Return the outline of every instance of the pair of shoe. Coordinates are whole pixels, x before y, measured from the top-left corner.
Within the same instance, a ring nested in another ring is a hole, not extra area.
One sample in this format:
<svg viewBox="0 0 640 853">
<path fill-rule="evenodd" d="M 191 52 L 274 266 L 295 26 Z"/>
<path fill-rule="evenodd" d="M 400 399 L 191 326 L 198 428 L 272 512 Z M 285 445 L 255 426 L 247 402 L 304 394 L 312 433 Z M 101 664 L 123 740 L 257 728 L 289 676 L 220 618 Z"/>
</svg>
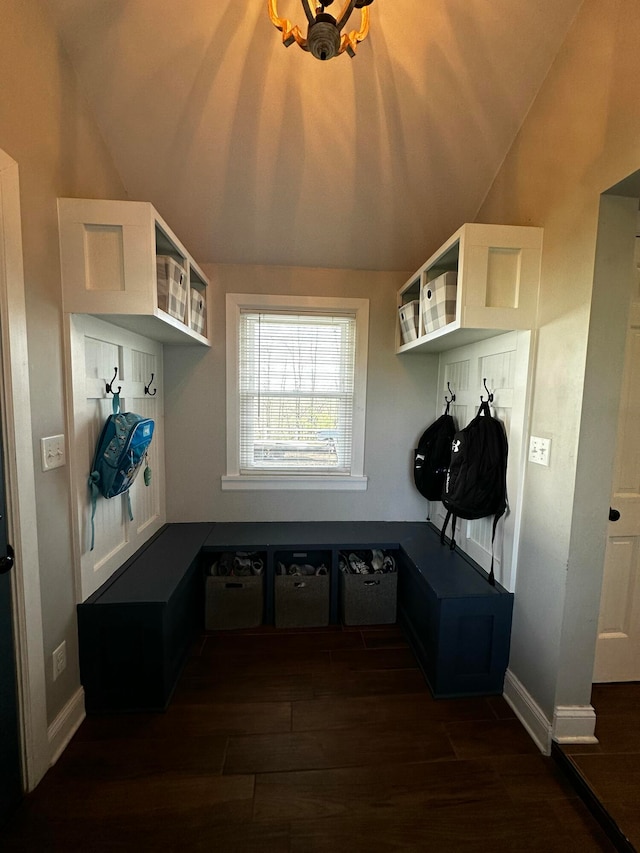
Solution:
<svg viewBox="0 0 640 853">
<path fill-rule="evenodd" d="M 395 560 L 391 554 L 385 554 L 383 550 L 376 549 L 372 551 L 372 567 L 375 573 L 390 573 L 396 571 Z"/>
<path fill-rule="evenodd" d="M 276 569 L 276 574 L 280 575 L 299 576 L 314 576 L 327 575 L 328 573 L 327 568 L 322 564 L 317 567 L 307 564 L 300 565 L 294 564 L 287 566 L 280 562 L 278 562 Z"/>
<path fill-rule="evenodd" d="M 328 573 L 324 563 L 317 567 L 307 564 L 300 565 L 292 564 L 287 568 L 287 574 L 291 575 L 310 576 L 326 575 Z"/>
<path fill-rule="evenodd" d="M 369 574 L 371 570 L 368 564 L 356 553 L 353 552 L 348 555 L 348 569 L 350 573 L 357 574 Z"/>
<path fill-rule="evenodd" d="M 232 575 L 232 559 L 231 555 L 222 554 L 217 561 L 213 563 L 209 570 L 209 574 L 213 576 L 225 577 Z"/>
<path fill-rule="evenodd" d="M 395 561 L 392 555 L 386 553 L 380 549 L 373 549 L 369 552 L 351 552 L 346 558 L 344 554 L 340 554 L 339 561 L 339 569 L 344 573 L 362 574 L 381 573 L 388 573 L 396 571 Z"/>
<path fill-rule="evenodd" d="M 234 576 L 241 577 L 262 575 L 264 571 L 264 564 L 262 559 L 252 552 L 238 552 L 234 554 L 225 552 L 221 554 L 217 562 L 212 565 L 209 570 L 210 575 L 223 577 Z"/>
<path fill-rule="evenodd" d="M 235 556 L 233 562 L 233 575 L 241 577 L 250 575 L 259 576 L 263 574 L 264 566 L 262 559 L 256 557 L 250 553 L 242 552 L 238 552 Z"/>
</svg>

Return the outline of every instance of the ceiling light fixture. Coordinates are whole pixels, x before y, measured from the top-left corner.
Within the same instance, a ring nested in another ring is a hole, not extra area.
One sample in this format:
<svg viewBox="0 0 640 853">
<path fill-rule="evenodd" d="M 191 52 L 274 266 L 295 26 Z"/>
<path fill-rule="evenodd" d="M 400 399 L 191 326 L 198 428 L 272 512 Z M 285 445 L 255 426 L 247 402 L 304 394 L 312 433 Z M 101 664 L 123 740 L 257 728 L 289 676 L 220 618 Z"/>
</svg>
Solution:
<svg viewBox="0 0 640 853">
<path fill-rule="evenodd" d="M 334 1 L 317 2 L 313 0 L 300 0 L 308 21 L 308 27 L 306 39 L 302 34 L 300 28 L 287 19 L 279 17 L 277 10 L 277 0 L 268 0 L 268 9 L 270 18 L 275 27 L 282 31 L 283 44 L 288 47 L 295 41 L 302 49 L 307 51 L 320 60 L 328 60 L 346 51 L 351 57 L 355 56 L 357 44 L 365 39 L 369 30 L 369 6 L 374 0 L 347 0 L 337 19 L 324 10 Z M 342 29 L 346 26 L 354 9 L 359 9 L 361 13 L 360 29 L 342 33 Z M 311 9 L 315 6 L 315 14 Z"/>
</svg>

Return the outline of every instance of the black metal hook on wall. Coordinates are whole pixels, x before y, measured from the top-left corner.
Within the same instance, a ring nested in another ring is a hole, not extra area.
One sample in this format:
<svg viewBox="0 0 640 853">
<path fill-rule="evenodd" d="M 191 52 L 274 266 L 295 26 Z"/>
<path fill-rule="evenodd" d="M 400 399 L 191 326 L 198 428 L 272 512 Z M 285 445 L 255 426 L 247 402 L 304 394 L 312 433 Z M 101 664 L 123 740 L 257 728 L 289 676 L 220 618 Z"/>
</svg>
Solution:
<svg viewBox="0 0 640 853">
<path fill-rule="evenodd" d="M 152 373 L 151 376 L 150 380 L 148 385 L 145 385 L 144 390 L 145 395 L 152 396 L 154 396 L 157 392 L 157 388 L 154 388 L 153 392 L 150 389 L 153 382 L 154 377 L 154 373 Z"/>
<path fill-rule="evenodd" d="M 486 401 L 490 403 L 494 401 L 494 396 L 492 392 L 490 392 L 487 386 L 486 382 L 487 382 L 486 378 L 483 378 L 483 382 L 484 388 L 487 393 L 488 397 L 488 401 Z M 480 398 L 481 399 L 481 403 L 484 402 L 484 398 L 482 394 Z"/>
<path fill-rule="evenodd" d="M 446 407 L 445 414 L 449 413 L 450 404 L 456 400 L 456 396 L 454 391 L 451 388 L 449 381 L 447 381 L 447 388 L 451 396 L 448 399 L 445 393 L 445 399 Z"/>
<path fill-rule="evenodd" d="M 112 394 L 120 393 L 121 389 L 121 386 L 118 386 L 117 391 L 113 389 L 113 386 L 117 377 L 118 371 L 117 365 L 114 369 L 114 375 L 110 383 L 106 383 L 106 393 L 114 393 Z"/>
</svg>

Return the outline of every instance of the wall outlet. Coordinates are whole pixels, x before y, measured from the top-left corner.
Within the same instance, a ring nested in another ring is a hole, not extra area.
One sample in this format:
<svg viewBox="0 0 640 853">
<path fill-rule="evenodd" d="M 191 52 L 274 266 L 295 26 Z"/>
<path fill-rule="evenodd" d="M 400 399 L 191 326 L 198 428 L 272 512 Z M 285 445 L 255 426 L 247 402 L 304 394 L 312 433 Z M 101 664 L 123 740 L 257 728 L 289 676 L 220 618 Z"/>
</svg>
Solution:
<svg viewBox="0 0 640 853">
<path fill-rule="evenodd" d="M 63 641 L 54 651 L 52 656 L 53 662 L 53 680 L 55 681 L 66 668 L 66 641 Z"/>
<path fill-rule="evenodd" d="M 550 463 L 550 453 L 551 439 L 532 436 L 530 437 L 529 454 L 529 461 L 533 463 L 548 467 Z"/>
<path fill-rule="evenodd" d="M 62 435 L 41 438 L 41 448 L 42 470 L 45 471 L 64 466 L 66 462 L 65 445 L 65 437 L 63 433 Z"/>
</svg>

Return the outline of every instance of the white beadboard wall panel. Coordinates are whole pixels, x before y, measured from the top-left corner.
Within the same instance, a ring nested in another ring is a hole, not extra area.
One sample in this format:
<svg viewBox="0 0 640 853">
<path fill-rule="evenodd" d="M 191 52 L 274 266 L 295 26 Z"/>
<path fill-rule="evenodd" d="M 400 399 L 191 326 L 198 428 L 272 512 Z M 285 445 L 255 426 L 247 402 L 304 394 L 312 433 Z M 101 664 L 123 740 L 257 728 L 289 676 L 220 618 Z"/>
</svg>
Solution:
<svg viewBox="0 0 640 853">
<path fill-rule="evenodd" d="M 524 443 L 528 413 L 527 390 L 529 379 L 530 345 L 531 332 L 509 332 L 474 344 L 444 352 L 440 356 L 437 399 L 441 401 L 450 396 L 448 383 L 456 398 L 450 409 L 459 430 L 464 428 L 477 413 L 481 398 L 488 399 L 483 380 L 494 397 L 491 405 L 493 414 L 504 424 L 509 446 L 507 484 L 508 510 L 498 524 L 493 552 L 496 578 L 507 589 L 514 591 L 517 567 L 517 545 L 520 520 L 522 483 L 524 467 Z M 456 545 L 488 571 L 491 563 L 493 517 L 474 520 L 459 520 L 456 530 Z M 444 522 L 445 512 L 443 505 L 438 502 L 431 505 L 432 522 L 441 527 Z"/>
<path fill-rule="evenodd" d="M 163 502 L 159 489 L 163 479 L 162 470 L 165 462 L 159 451 L 162 442 L 156 440 L 158 436 L 154 431 L 154 437 L 147 455 L 147 463 L 151 472 L 151 479 L 148 487 L 144 482 L 144 465 L 142 470 L 130 490 L 132 508 L 137 537 L 143 536 L 145 529 L 157 522 L 159 515 L 159 510 Z M 154 386 L 156 390 L 156 394 L 152 396 L 145 395 L 138 397 L 132 398 L 130 408 L 139 414 L 153 419 L 157 429 L 159 423 L 162 419 L 159 411 L 161 398 L 157 390 L 155 358 L 147 357 L 145 371 L 152 366 L 147 376 L 146 382 L 148 382 L 150 373 L 154 372 Z"/>
<path fill-rule="evenodd" d="M 74 515 L 74 554 L 77 577 L 77 593 L 79 600 L 85 600 L 165 522 L 164 455 L 164 400 L 162 382 L 163 349 L 161 344 L 88 315 L 68 315 L 68 354 L 71 383 L 69 426 L 71 479 L 76 508 Z M 142 470 L 130 490 L 133 523 L 129 520 L 126 494 L 110 499 L 98 498 L 94 522 L 94 547 L 91 551 L 91 505 L 88 480 L 96 445 L 106 419 L 113 412 L 113 396 L 106 391 L 106 384 L 112 381 L 116 366 L 118 371 L 113 390 L 120 388 L 120 411 L 132 411 L 155 420 L 154 438 L 147 458 L 152 472 L 150 487 L 145 487 Z M 145 394 L 144 389 L 151 381 L 152 373 L 154 395 Z"/>
</svg>

